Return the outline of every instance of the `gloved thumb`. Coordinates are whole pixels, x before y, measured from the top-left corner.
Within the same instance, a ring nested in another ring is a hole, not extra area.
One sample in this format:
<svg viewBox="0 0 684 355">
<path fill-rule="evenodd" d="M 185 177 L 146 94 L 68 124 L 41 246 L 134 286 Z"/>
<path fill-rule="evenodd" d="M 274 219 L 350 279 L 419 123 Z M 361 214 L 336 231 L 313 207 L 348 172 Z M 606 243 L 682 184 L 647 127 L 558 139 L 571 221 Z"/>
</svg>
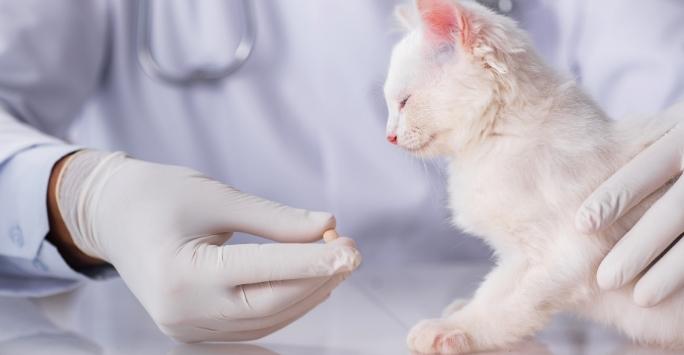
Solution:
<svg viewBox="0 0 684 355">
<path fill-rule="evenodd" d="M 230 227 L 232 231 L 246 233 L 263 237 L 277 242 L 300 243 L 313 242 L 321 239 L 323 234 L 327 230 L 336 228 L 336 219 L 331 213 L 312 211 L 295 208 L 238 191 L 228 187 L 225 205 L 230 205 L 217 212 L 221 213 L 223 219 Z"/>
</svg>

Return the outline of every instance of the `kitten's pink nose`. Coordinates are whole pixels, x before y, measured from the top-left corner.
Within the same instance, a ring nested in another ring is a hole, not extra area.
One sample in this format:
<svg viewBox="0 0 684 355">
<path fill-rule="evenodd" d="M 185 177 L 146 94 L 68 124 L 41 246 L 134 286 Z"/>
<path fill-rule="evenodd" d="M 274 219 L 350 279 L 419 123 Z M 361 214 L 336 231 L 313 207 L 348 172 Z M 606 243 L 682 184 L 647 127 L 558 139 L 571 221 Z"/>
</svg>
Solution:
<svg viewBox="0 0 684 355">
<path fill-rule="evenodd" d="M 396 133 L 391 133 L 387 135 L 387 140 L 392 144 L 397 144 L 397 137 Z"/>
</svg>

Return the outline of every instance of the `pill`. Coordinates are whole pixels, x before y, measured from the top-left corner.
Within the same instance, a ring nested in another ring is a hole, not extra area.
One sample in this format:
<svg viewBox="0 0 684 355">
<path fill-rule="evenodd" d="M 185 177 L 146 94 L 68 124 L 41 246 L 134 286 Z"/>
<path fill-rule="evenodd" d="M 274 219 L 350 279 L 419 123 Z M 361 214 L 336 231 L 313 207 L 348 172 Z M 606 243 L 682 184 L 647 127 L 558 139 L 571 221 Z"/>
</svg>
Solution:
<svg viewBox="0 0 684 355">
<path fill-rule="evenodd" d="M 325 231 L 323 235 L 323 238 L 326 243 L 332 242 L 334 240 L 338 238 L 338 235 L 335 229 L 332 229 Z"/>
</svg>

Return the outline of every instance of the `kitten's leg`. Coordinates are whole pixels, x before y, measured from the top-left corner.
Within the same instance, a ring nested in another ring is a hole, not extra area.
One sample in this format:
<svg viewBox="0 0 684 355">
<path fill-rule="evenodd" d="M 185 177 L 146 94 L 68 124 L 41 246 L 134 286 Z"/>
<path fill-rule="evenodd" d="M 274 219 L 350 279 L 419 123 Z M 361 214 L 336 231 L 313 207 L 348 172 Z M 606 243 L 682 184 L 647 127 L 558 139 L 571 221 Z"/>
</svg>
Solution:
<svg viewBox="0 0 684 355">
<path fill-rule="evenodd" d="M 459 311 L 444 319 L 426 320 L 419 323 L 410 331 L 407 341 L 412 350 L 424 353 L 458 354 L 474 351 L 494 349 L 509 345 L 533 334 L 543 327 L 553 312 L 561 308 L 566 301 L 565 294 L 569 289 L 562 269 L 558 269 L 558 265 L 535 265 L 509 262 L 502 264 L 493 270 L 478 290 L 472 300 Z"/>
<path fill-rule="evenodd" d="M 478 289 L 477 293 L 484 293 L 492 295 L 508 293 L 513 288 L 513 283 L 509 281 L 520 277 L 527 268 L 527 260 L 511 256 L 501 261 L 495 267 L 485 278 L 485 279 Z M 442 312 L 442 318 L 447 318 L 465 307 L 471 299 L 454 299 Z"/>
</svg>

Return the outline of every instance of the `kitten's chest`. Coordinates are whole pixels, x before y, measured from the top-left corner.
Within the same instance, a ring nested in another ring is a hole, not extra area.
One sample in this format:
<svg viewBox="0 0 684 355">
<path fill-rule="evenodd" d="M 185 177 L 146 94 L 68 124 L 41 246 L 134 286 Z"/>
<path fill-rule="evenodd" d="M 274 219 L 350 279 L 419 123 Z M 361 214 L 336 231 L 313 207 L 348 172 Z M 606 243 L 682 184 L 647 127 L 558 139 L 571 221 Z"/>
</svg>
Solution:
<svg viewBox="0 0 684 355">
<path fill-rule="evenodd" d="M 540 198 L 533 179 L 522 181 L 518 175 L 504 169 L 495 169 L 479 168 L 467 172 L 461 171 L 453 171 L 450 175 L 448 184 L 449 198 L 449 204 L 452 214 L 452 221 L 455 226 L 469 233 L 482 238 L 494 245 L 509 242 L 517 242 L 530 235 L 536 224 L 540 223 L 545 217 L 539 214 L 538 202 Z"/>
</svg>

